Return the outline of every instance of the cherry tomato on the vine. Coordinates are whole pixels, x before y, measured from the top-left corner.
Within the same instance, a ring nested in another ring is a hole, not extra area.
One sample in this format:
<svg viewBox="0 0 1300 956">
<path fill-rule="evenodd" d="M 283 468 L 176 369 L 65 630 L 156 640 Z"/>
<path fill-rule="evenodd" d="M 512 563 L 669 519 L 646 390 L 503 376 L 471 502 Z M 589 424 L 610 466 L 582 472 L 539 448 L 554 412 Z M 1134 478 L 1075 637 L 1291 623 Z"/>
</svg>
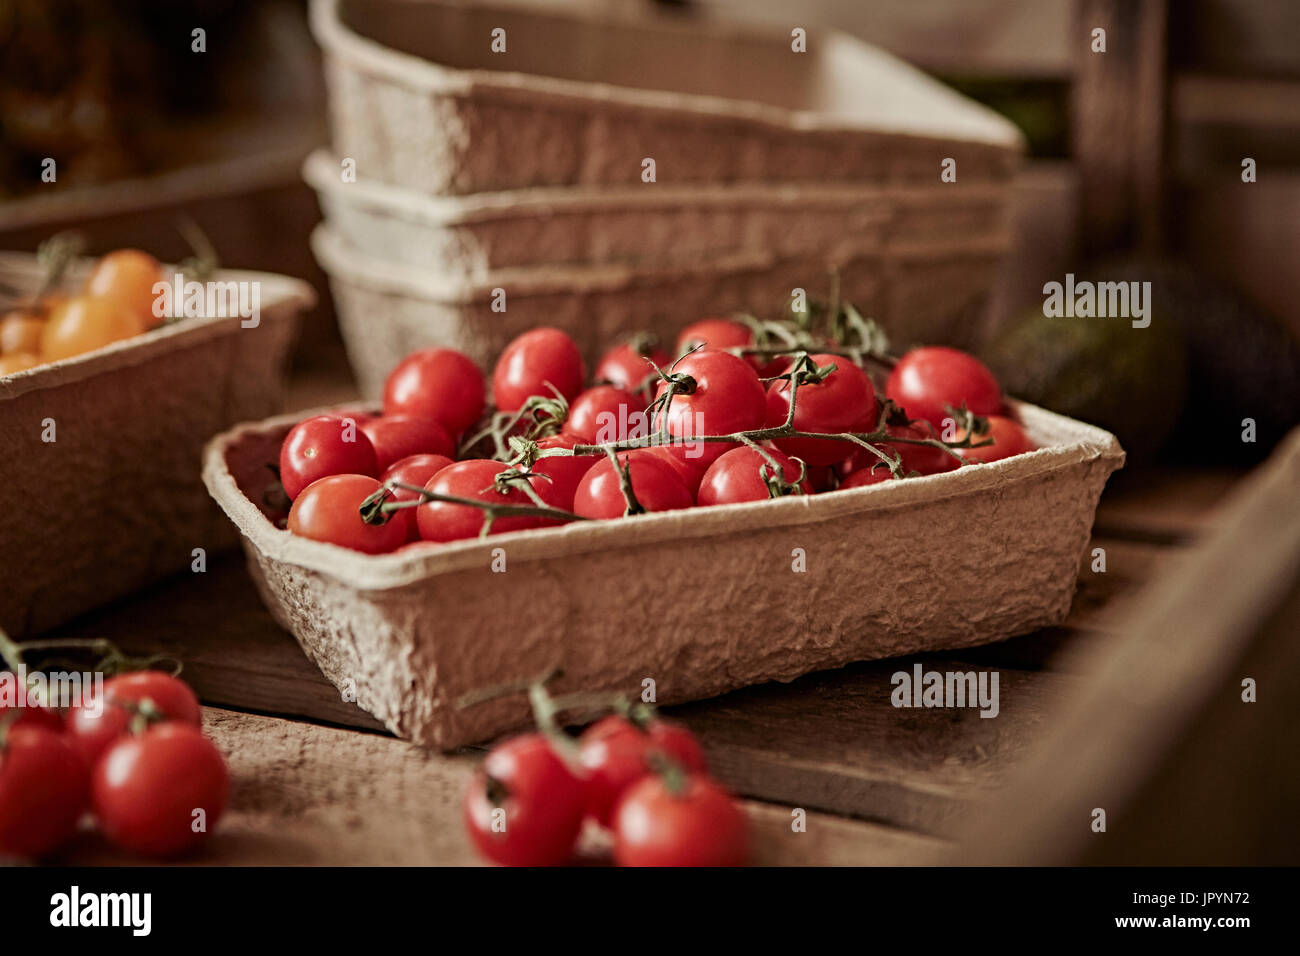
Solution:
<svg viewBox="0 0 1300 956">
<path fill-rule="evenodd" d="M 766 412 L 764 389 L 754 369 L 735 355 L 713 349 L 704 349 L 686 356 L 676 363 L 673 374 L 689 376 L 688 392 L 674 394 L 666 419 L 668 433 L 677 437 L 728 434 L 762 428 Z M 709 465 L 735 444 L 723 442 L 700 442 L 683 453 L 688 457 L 698 459 L 702 464 Z M 661 383 L 655 395 L 663 396 L 667 389 L 667 383 Z M 651 428 L 656 428 L 663 415 L 657 410 Z"/>
<path fill-rule="evenodd" d="M 727 350 L 752 348 L 756 342 L 754 330 L 748 324 L 727 318 L 713 317 L 700 320 L 689 325 L 679 334 L 676 345 L 678 356 L 682 355 L 695 346 L 702 345 L 708 348 Z M 745 355 L 744 359 L 761 377 L 769 377 L 779 374 L 789 365 L 789 359 L 784 356 L 766 358 L 755 355 Z"/>
<path fill-rule="evenodd" d="M 697 497 L 700 485 L 704 475 L 710 466 L 698 457 L 690 457 L 692 449 L 683 444 L 651 445 L 643 452 L 660 458 L 671 466 L 691 494 L 693 499 Z"/>
<path fill-rule="evenodd" d="M 877 468 L 869 466 L 859 468 L 847 476 L 839 485 L 839 489 L 847 489 L 861 487 L 874 484 L 893 479 L 891 471 L 886 467 L 882 465 Z"/>
<path fill-rule="evenodd" d="M 656 347 L 638 347 L 635 341 L 618 345 L 606 352 L 596 367 L 593 376 L 597 383 L 608 384 L 636 394 L 642 408 L 648 405 L 653 396 L 654 386 L 657 377 L 654 368 L 666 369 L 671 359 L 663 349 Z"/>
<path fill-rule="evenodd" d="M 56 731 L 63 730 L 63 719 L 57 711 L 48 707 L 37 701 L 27 700 L 20 706 L 5 699 L 0 699 L 0 723 L 8 719 L 8 727 L 34 726 Z M 15 677 L 12 673 L 0 673 L 0 686 Z M 16 687 L 5 690 L 5 695 L 19 693 L 20 689 Z M 16 716 L 9 716 L 16 711 Z"/>
<path fill-rule="evenodd" d="M 614 809 L 619 799 L 632 784 L 654 771 L 652 755 L 658 753 L 667 757 L 689 772 L 704 773 L 706 768 L 703 751 L 693 734 L 682 725 L 655 717 L 644 728 L 621 716 L 612 715 L 598 721 L 582 733 L 579 742 L 579 761 L 583 769 L 587 795 L 587 814 L 603 826 L 609 827 Z"/>
<path fill-rule="evenodd" d="M 468 356 L 449 348 L 429 348 L 412 353 L 396 366 L 386 380 L 383 399 L 384 414 L 406 414 L 438 421 L 457 437 L 479 419 L 485 404 L 485 385 L 482 373 Z"/>
<path fill-rule="evenodd" d="M 572 854 L 585 813 L 585 791 L 582 783 L 553 750 L 550 742 L 538 732 L 518 736 L 491 750 L 473 779 L 464 802 L 464 819 L 471 838 L 482 855 L 494 863 L 512 866 L 551 866 L 565 863 Z"/>
<path fill-rule="evenodd" d="M 127 731 L 132 717 L 132 709 L 147 700 L 156 711 L 167 718 L 197 727 L 201 725 L 200 705 L 192 689 L 180 679 L 159 671 L 145 670 L 113 676 L 104 682 L 102 697 L 98 700 L 87 700 L 69 710 L 65 719 L 66 730 L 84 757 L 88 767 L 93 767 L 111 743 Z"/>
<path fill-rule="evenodd" d="M 438 471 L 426 485 L 427 489 L 439 494 L 509 506 L 538 506 L 522 486 L 526 482 L 546 506 L 558 507 L 556 491 L 545 478 L 521 478 L 507 483 L 505 492 L 496 489 L 496 476 L 510 471 L 502 462 L 486 459 L 471 459 L 454 463 Z M 420 537 L 425 540 L 442 542 L 479 537 L 486 518 L 486 512 L 478 507 L 449 502 L 429 501 L 415 510 Z M 556 520 L 544 516 L 522 515 L 505 515 L 494 518 L 489 533 L 498 534 L 555 524 Z"/>
<path fill-rule="evenodd" d="M 433 454 L 454 458 L 456 451 L 456 442 L 444 427 L 435 420 L 407 415 L 383 415 L 358 424 L 370 441 L 377 459 L 378 470 L 382 472 L 399 460 L 419 454 Z"/>
<path fill-rule="evenodd" d="M 990 463 L 1034 450 L 1036 446 L 1028 437 L 1021 425 L 1012 419 L 996 415 L 987 415 L 989 430 L 986 435 L 977 437 L 976 442 L 992 438 L 993 444 L 960 449 L 957 450 L 968 463 Z M 957 440 L 964 438 L 964 432 L 958 431 Z"/>
<path fill-rule="evenodd" d="M 42 332 L 40 355 L 46 361 L 51 362 L 105 347 L 115 342 L 141 334 L 146 327 L 142 319 L 132 311 L 115 300 L 90 296 L 76 296 L 53 308 Z"/>
<path fill-rule="evenodd" d="M 152 255 L 136 249 L 119 249 L 105 255 L 97 261 L 86 281 L 85 294 L 114 300 L 138 317 L 145 328 L 152 328 L 163 324 L 166 316 L 154 316 L 154 303 L 158 297 L 154 290 L 155 282 L 164 281 L 162 265 Z"/>
<path fill-rule="evenodd" d="M 212 831 L 225 809 L 230 777 L 220 751 L 196 728 L 186 723 L 166 722 L 147 727 L 142 733 L 124 736 L 111 745 L 93 769 L 91 787 L 93 809 L 101 830 L 110 841 L 133 852 L 154 857 L 172 856 L 196 846 Z"/>
<path fill-rule="evenodd" d="M 645 777 L 636 783 L 623 795 L 614 812 L 615 860 L 621 866 L 675 867 L 688 866 L 742 866 L 747 862 L 749 851 L 749 827 L 746 815 L 731 795 L 701 774 L 688 774 L 676 782 L 677 788 L 660 774 Z"/>
<path fill-rule="evenodd" d="M 392 481 L 414 486 L 425 487 L 435 474 L 453 462 L 452 458 L 439 454 L 416 454 L 399 460 L 392 464 L 380 477 L 381 485 Z M 404 509 L 402 513 L 408 525 L 408 540 L 412 541 L 419 540 L 418 525 L 414 509 Z M 396 502 L 423 500 L 417 492 L 395 487 L 391 489 L 391 500 Z"/>
<path fill-rule="evenodd" d="M 25 354 L 35 354 L 39 353 L 45 321 L 40 315 L 33 311 L 15 309 L 5 314 L 0 320 L 0 355 Z"/>
<path fill-rule="evenodd" d="M 497 361 L 493 376 L 493 399 L 498 409 L 505 412 L 516 412 L 532 396 L 553 397 L 551 386 L 570 401 L 582 390 L 585 374 L 585 366 L 579 349 L 571 337 L 557 328 L 543 327 L 523 333 L 508 344 Z"/>
<path fill-rule="evenodd" d="M 330 415 L 319 415 L 300 422 L 288 433 L 281 447 L 279 463 L 281 485 L 292 501 L 309 485 L 322 478 L 334 475 L 361 475 L 373 478 L 381 471 L 373 445 L 360 424 L 354 419 Z"/>
<path fill-rule="evenodd" d="M 703 477 L 698 494 L 698 504 L 711 505 L 766 500 L 773 496 L 764 477 L 780 477 L 792 484 L 800 480 L 801 469 L 798 463 L 778 449 L 765 449 L 766 453 L 776 464 L 775 469 L 760 450 L 747 446 L 741 446 L 726 453 L 711 465 Z M 805 478 L 800 486 L 803 494 L 813 494 L 812 488 Z M 780 475 L 774 473 L 779 469 Z"/>
<path fill-rule="evenodd" d="M 368 475 L 329 475 L 312 483 L 295 499 L 288 517 L 287 527 L 290 532 L 308 538 L 371 554 L 390 553 L 408 540 L 410 516 L 407 509 L 396 511 L 384 523 L 370 524 L 363 520 L 359 509 L 367 498 L 383 486 L 378 480 Z"/>
<path fill-rule="evenodd" d="M 904 476 L 914 471 L 921 475 L 936 474 L 952 470 L 960 466 L 960 462 L 949 453 L 937 447 L 899 442 L 882 442 L 879 446 L 885 451 L 896 451 L 901 461 Z M 841 475 L 847 477 L 862 469 L 874 467 L 881 459 L 866 449 L 858 447 L 840 466 Z M 925 420 L 918 420 L 912 424 L 904 426 L 887 425 L 886 429 L 890 435 L 902 438 L 926 439 L 939 437 Z"/>
<path fill-rule="evenodd" d="M 963 404 L 976 415 L 985 416 L 1000 413 L 1003 401 L 999 385 L 990 370 L 973 356 L 952 348 L 933 346 L 912 349 L 900 359 L 888 378 L 885 389 L 886 395 L 905 410 L 910 418 L 927 420 L 937 429 L 943 429 L 944 419 L 952 417 L 944 406 L 958 408 Z"/>
<path fill-rule="evenodd" d="M 74 834 L 88 800 L 88 774 L 84 759 L 66 734 L 35 724 L 7 726 L 0 741 L 0 857 L 38 858 L 58 848 Z"/>
<path fill-rule="evenodd" d="M 630 391 L 611 385 L 598 385 L 582 392 L 572 403 L 563 431 L 585 444 L 601 444 L 626 440 L 633 431 L 646 432 L 648 425 L 645 416 L 645 403 Z"/>
<path fill-rule="evenodd" d="M 634 496 L 642 509 L 648 513 L 689 508 L 694 504 L 693 496 L 672 466 L 646 449 L 618 453 L 618 460 L 627 467 Z M 618 518 L 626 515 L 628 503 L 622 489 L 620 473 L 608 457 L 604 457 L 585 474 L 575 493 L 573 511 L 584 517 L 596 519 Z"/>
<path fill-rule="evenodd" d="M 798 385 L 793 423 L 797 432 L 834 433 L 869 431 L 875 427 L 878 407 L 874 391 L 866 373 L 848 358 L 827 354 L 809 356 L 819 369 L 835 365 L 834 371 L 821 380 Z M 841 440 L 796 438 L 775 439 L 773 443 L 783 451 L 812 465 L 835 465 L 845 458 L 850 445 Z M 784 424 L 789 416 L 791 384 L 787 379 L 772 383 L 767 393 L 767 424 L 772 427 Z"/>
<path fill-rule="evenodd" d="M 584 456 L 556 455 L 538 457 L 530 471 L 534 473 L 549 476 L 549 482 L 543 479 L 537 484 L 550 483 L 550 497 L 553 497 L 555 506 L 567 510 L 572 510 L 576 489 L 587 471 L 606 456 L 597 454 Z M 560 434 L 540 439 L 536 442 L 540 450 L 557 449 L 571 449 L 580 442 L 571 435 Z"/>
</svg>

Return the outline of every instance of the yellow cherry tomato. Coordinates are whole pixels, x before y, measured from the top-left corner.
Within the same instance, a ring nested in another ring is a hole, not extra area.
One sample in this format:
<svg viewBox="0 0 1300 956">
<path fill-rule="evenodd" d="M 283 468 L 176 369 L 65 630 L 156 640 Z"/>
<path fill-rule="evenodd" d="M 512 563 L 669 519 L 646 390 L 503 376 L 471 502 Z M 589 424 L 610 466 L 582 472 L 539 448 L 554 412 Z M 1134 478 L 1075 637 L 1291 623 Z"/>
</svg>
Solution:
<svg viewBox="0 0 1300 956">
<path fill-rule="evenodd" d="M 136 249 L 121 249 L 107 254 L 98 261 L 87 279 L 84 291 L 86 295 L 114 299 L 140 318 L 146 328 L 152 328 L 162 324 L 165 318 L 153 316 L 153 306 L 157 297 L 153 290 L 154 284 L 163 280 L 162 266 L 153 256 Z"/>
<path fill-rule="evenodd" d="M 33 353 L 38 351 L 45 322 L 34 310 L 15 309 L 5 314 L 0 320 L 0 354 L 6 355 L 14 353 Z"/>
<path fill-rule="evenodd" d="M 145 329 L 143 319 L 113 299 L 84 295 L 74 297 L 53 309 L 43 331 L 40 350 L 46 361 L 54 361 L 87 352 L 142 333 Z"/>
<path fill-rule="evenodd" d="M 42 364 L 40 357 L 30 352 L 16 352 L 0 356 L 0 378 Z"/>
</svg>

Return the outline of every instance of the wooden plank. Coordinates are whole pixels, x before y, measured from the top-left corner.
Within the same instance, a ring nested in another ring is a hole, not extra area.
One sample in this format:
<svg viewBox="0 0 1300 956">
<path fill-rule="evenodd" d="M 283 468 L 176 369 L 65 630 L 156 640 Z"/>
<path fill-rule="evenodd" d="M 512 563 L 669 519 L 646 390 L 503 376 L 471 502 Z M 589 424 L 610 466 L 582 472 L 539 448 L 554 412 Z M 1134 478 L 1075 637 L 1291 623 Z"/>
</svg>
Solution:
<svg viewBox="0 0 1300 956">
<path fill-rule="evenodd" d="M 228 759 L 233 781 L 230 809 L 205 847 L 182 863 L 208 865 L 471 865 L 480 862 L 469 844 L 461 820 L 461 800 L 477 759 L 466 755 L 435 755 L 395 739 L 266 717 L 205 708 L 205 728 Z M 926 860 L 943 847 L 942 842 L 877 825 L 809 814 L 806 833 L 792 831 L 790 808 L 744 801 L 755 832 L 755 863 L 770 865 L 895 865 Z M 119 865 L 143 863 L 111 847 L 98 834 L 87 831 L 55 862 L 71 865 Z M 594 832 L 584 834 L 580 862 L 608 863 L 608 840 Z"/>
<path fill-rule="evenodd" d="M 998 720 L 987 720 L 970 711 L 907 711 L 903 720 L 889 702 L 894 671 L 911 668 L 914 659 L 871 663 L 808 676 L 792 683 L 766 685 L 670 710 L 698 732 L 722 779 L 742 794 L 764 800 L 803 800 L 807 807 L 942 834 L 961 804 L 999 784 L 1009 764 L 1040 729 L 1042 715 L 1071 682 L 1068 676 L 1032 671 L 1053 666 L 1064 649 L 1082 637 L 1091 640 L 1107 633 L 1106 608 L 1176 551 L 1122 541 L 1107 541 L 1108 572 L 1096 575 L 1085 565 L 1070 625 L 984 647 L 916 658 L 929 670 L 997 669 L 1004 709 Z M 215 559 L 205 574 L 177 577 L 148 599 L 125 603 L 62 629 L 60 636 L 105 636 L 136 654 L 162 653 L 185 661 L 185 677 L 207 703 L 382 731 L 380 723 L 340 696 L 262 606 L 237 554 Z"/>
<path fill-rule="evenodd" d="M 999 668 L 999 712 L 995 718 L 981 718 L 977 708 L 897 708 L 891 703 L 892 673 L 921 664 L 924 670 L 969 671 L 971 666 L 945 657 L 923 657 L 854 666 L 835 672 L 803 678 L 786 685 L 770 684 L 738 691 L 718 699 L 668 709 L 671 716 L 688 724 L 704 744 L 714 773 L 740 794 L 888 823 L 898 827 L 942 835 L 952 832 L 952 822 L 966 803 L 1000 787 L 1011 765 L 1039 734 L 1043 714 L 1070 691 L 1074 680 L 1065 676 Z"/>
<path fill-rule="evenodd" d="M 1052 721 L 1056 731 L 1044 739 L 1000 799 L 973 808 L 966 839 L 955 860 L 985 864 L 1087 863 L 1189 865 L 1294 864 L 1300 860 L 1300 819 L 1296 813 L 1300 750 L 1295 745 L 1295 703 L 1300 697 L 1300 660 L 1295 651 L 1296 622 L 1300 611 L 1300 435 L 1298 428 L 1222 509 L 1218 529 L 1184 560 L 1179 573 L 1156 580 L 1135 603 L 1133 616 L 1112 640 L 1080 652 L 1090 673 L 1086 686 Z M 1243 701 L 1243 680 L 1257 680 L 1257 702 Z M 1106 832 L 1092 830 L 1095 807 L 1107 811 Z"/>
<path fill-rule="evenodd" d="M 1075 85 L 1072 91 L 1073 148 L 1080 168 L 1082 243 L 1087 254 L 1102 254 L 1138 241 L 1144 249 L 1156 249 L 1164 239 L 1164 157 L 1167 98 L 1165 87 L 1167 0 L 1078 0 L 1069 45 L 1075 57 Z M 1092 52 L 1092 30 L 1106 30 L 1106 52 Z"/>
<path fill-rule="evenodd" d="M 801 800 L 806 808 L 846 814 L 940 834 L 958 804 L 978 790 L 995 785 L 1005 763 L 1036 732 L 1038 717 L 1069 678 L 1018 671 L 992 661 L 985 665 L 999 668 L 1003 714 L 996 720 L 980 719 L 975 712 L 909 711 L 903 720 L 889 702 L 891 673 L 912 667 L 912 658 L 814 674 L 789 684 L 769 684 L 667 711 L 685 721 L 699 734 L 721 779 L 745 796 L 781 802 Z M 60 631 L 56 636 L 100 635 L 135 654 L 162 653 L 185 661 L 184 677 L 206 703 L 379 731 L 383 726 L 354 704 L 345 701 L 263 608 L 237 557 L 214 560 L 206 574 L 177 577 L 148 603 L 147 614 L 134 604 L 108 610 Z M 932 654 L 921 658 L 927 669 L 970 669 Z M 799 741 L 798 760 L 789 751 Z"/>
<path fill-rule="evenodd" d="M 1300 27 L 1300 10 L 1293 0 L 1251 0 L 1247 4 L 1236 0 L 1180 0 L 1171 23 L 1171 56 L 1179 63 L 1219 73 L 1278 76 L 1300 76 L 1300 46 L 1296 42 Z"/>
<path fill-rule="evenodd" d="M 1138 473 L 1117 475 L 1101 500 L 1094 524 L 1094 535 L 1160 544 L 1184 542 L 1211 529 L 1217 521 L 1217 510 L 1231 488 L 1245 476 L 1245 470 L 1228 468 L 1152 468 Z"/>
</svg>

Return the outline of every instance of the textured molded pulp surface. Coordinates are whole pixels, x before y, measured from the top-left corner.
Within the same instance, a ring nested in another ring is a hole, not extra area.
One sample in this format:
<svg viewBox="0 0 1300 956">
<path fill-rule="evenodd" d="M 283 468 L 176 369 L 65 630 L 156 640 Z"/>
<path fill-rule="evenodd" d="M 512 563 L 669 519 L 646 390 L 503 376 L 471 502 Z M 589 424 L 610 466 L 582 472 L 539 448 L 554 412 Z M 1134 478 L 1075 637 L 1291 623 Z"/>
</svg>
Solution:
<svg viewBox="0 0 1300 956">
<path fill-rule="evenodd" d="M 211 493 L 242 532 L 250 569 L 268 606 L 333 683 L 355 688 L 357 703 L 402 737 L 446 750 L 527 725 L 529 708 L 521 696 L 460 708 L 462 695 L 563 669 L 555 688 L 639 692 L 645 677 L 655 680 L 660 703 L 674 703 L 861 660 L 986 643 L 1062 622 L 1068 612 L 1101 489 L 1124 457 L 1113 435 L 1028 405 L 1018 412 L 1041 449 L 1013 459 L 939 475 L 817 496 L 658 514 L 498 536 L 374 558 L 278 530 L 258 507 L 281 439 L 301 414 L 237 428 L 212 440 L 205 454 L 204 478 Z M 504 549 L 506 572 L 492 571 L 495 549 Z M 795 548 L 804 550 L 806 571 L 792 570 Z"/>
<path fill-rule="evenodd" d="M 96 351 L 0 379 L 0 486 L 6 499 L 0 510 L 0 625 L 15 636 L 44 630 L 191 565 L 195 547 L 211 553 L 235 544 L 228 526 L 205 492 L 199 475 L 205 440 L 234 423 L 280 410 L 285 364 L 297 327 L 297 313 L 315 300 L 311 288 L 293 279 L 261 273 L 221 272 L 217 278 L 261 282 L 260 324 L 242 329 L 239 317 L 190 319 Z M 2 254 L 0 264 L 8 278 L 27 276 L 23 288 L 38 286 L 41 274 L 30 255 Z M 52 422 L 54 442 L 44 441 Z"/>
</svg>

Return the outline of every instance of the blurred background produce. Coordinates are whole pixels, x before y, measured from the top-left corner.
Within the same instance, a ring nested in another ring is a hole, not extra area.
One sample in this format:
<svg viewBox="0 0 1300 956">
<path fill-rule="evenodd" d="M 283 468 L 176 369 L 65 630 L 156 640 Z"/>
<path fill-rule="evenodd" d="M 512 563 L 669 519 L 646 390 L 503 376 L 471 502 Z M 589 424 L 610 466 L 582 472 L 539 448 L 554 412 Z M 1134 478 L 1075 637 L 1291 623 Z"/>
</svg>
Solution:
<svg viewBox="0 0 1300 956">
<path fill-rule="evenodd" d="M 641 0 L 532 0 L 524 5 L 643 13 L 656 5 L 662 15 L 843 29 L 900 56 L 1004 114 L 1024 131 L 1030 150 L 1014 191 L 1015 241 L 979 330 L 983 353 L 1014 393 L 1117 431 L 1137 462 L 1165 459 L 1228 463 L 1259 459 L 1300 416 L 1300 269 L 1300 17 L 1300 6 L 1287 0 L 1131 0 L 881 0 L 810 0 L 795 11 L 779 0 L 715 0 L 655 5 Z M 225 263 L 302 275 L 324 293 L 329 289 L 308 251 L 307 237 L 319 214 L 313 194 L 298 178 L 302 157 L 326 140 L 320 65 L 301 0 L 129 0 L 108 5 L 90 0 L 0 0 L 0 247 L 31 250 L 52 232 L 74 225 L 87 233 L 90 253 L 137 246 L 174 261 L 189 253 L 174 227 L 177 212 L 188 211 L 212 237 Z M 1081 279 L 1153 281 L 1155 320 L 1145 331 L 1111 320 L 1042 318 L 1043 284 L 1069 272 Z M 304 401 L 345 391 L 347 371 L 327 296 L 299 343 L 297 366 Z M 40 182 L 40 159 L 58 161 L 58 183 Z M 1090 31 L 1107 28 L 1108 52 L 1090 52 Z M 1257 420 L 1258 442 L 1241 443 L 1241 419 Z M 192 29 L 206 29 L 206 53 L 191 52 Z M 1257 182 L 1242 182 L 1242 161 L 1254 159 Z M 1114 396 L 1130 390 L 1144 399 L 1119 403 Z"/>
</svg>

